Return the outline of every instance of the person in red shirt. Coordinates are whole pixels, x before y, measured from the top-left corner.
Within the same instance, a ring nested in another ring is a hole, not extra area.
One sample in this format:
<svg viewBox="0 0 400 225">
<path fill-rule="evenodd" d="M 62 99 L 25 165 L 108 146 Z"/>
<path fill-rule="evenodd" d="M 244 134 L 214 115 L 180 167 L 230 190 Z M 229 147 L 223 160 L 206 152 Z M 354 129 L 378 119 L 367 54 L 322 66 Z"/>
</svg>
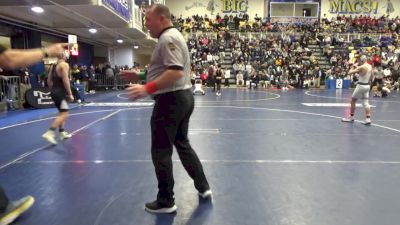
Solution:
<svg viewBox="0 0 400 225">
<path fill-rule="evenodd" d="M 382 62 L 381 56 L 379 54 L 375 53 L 372 59 L 372 65 L 376 66 L 380 66 L 381 64 L 381 60 Z"/>
</svg>

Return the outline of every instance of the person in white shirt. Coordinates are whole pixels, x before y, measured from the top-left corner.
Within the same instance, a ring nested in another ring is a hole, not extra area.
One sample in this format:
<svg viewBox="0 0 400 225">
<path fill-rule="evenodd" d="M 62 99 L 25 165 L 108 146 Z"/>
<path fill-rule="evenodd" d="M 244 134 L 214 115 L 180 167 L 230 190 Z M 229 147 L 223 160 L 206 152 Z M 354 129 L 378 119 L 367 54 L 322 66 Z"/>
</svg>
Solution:
<svg viewBox="0 0 400 225">
<path fill-rule="evenodd" d="M 330 36 L 326 36 L 324 39 L 324 44 L 326 45 L 330 45 L 331 43 L 331 37 Z"/>
<path fill-rule="evenodd" d="M 225 82 L 224 80 L 224 85 L 225 87 L 229 87 L 229 82 L 231 71 L 229 69 L 225 69 L 224 74 Z"/>
<path fill-rule="evenodd" d="M 209 63 L 212 62 L 213 58 L 214 57 L 210 54 L 212 53 L 208 53 L 207 58 L 207 60 Z"/>
<path fill-rule="evenodd" d="M 385 68 L 383 71 L 384 77 L 387 77 L 391 75 L 391 71 L 389 67 Z"/>
<path fill-rule="evenodd" d="M 384 74 L 381 66 L 377 66 L 379 67 L 375 67 L 372 72 L 373 77 L 373 81 L 371 85 L 371 88 L 375 85 L 379 86 L 383 84 L 383 80 Z"/>
</svg>

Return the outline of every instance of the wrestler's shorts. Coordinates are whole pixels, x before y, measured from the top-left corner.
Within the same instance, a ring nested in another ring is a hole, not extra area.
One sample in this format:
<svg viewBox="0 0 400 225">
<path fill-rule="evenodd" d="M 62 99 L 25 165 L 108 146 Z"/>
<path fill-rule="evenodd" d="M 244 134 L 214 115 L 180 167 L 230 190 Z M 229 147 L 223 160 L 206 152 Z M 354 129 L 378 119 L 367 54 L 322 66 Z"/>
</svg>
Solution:
<svg viewBox="0 0 400 225">
<path fill-rule="evenodd" d="M 357 85 L 352 95 L 352 98 L 355 99 L 368 99 L 369 97 L 370 85 L 368 84 L 357 84 Z"/>
<path fill-rule="evenodd" d="M 54 89 L 56 90 L 52 90 L 51 95 L 52 98 L 55 104 L 55 105 L 59 111 L 60 112 L 65 112 L 69 111 L 69 106 L 67 102 L 67 96 L 65 91 L 61 90 L 60 90 Z"/>
</svg>

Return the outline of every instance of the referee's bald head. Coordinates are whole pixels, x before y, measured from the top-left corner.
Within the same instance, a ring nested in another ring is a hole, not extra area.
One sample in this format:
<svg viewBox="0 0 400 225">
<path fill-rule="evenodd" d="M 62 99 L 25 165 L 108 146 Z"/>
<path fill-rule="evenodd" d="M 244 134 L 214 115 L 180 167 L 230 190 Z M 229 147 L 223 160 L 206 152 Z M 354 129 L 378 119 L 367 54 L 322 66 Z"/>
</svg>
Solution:
<svg viewBox="0 0 400 225">
<path fill-rule="evenodd" d="M 153 6 L 152 4 L 150 8 L 153 9 L 155 14 L 159 16 L 163 15 L 166 18 L 170 20 L 171 18 L 171 14 L 169 8 L 167 6 L 160 4 L 154 4 Z"/>
<path fill-rule="evenodd" d="M 158 38 L 165 29 L 173 26 L 173 24 L 171 20 L 171 14 L 169 8 L 164 5 L 158 4 L 154 4 L 149 7 L 146 12 L 145 21 L 145 25 L 149 32 L 152 38 Z"/>
</svg>

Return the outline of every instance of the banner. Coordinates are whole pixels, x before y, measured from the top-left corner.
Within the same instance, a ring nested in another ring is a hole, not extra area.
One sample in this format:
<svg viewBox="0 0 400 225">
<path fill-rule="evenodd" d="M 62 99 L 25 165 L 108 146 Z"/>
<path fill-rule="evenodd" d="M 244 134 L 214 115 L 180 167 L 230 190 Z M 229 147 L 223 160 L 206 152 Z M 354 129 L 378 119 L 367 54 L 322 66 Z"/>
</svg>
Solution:
<svg viewBox="0 0 400 225">
<path fill-rule="evenodd" d="M 49 88 L 32 88 L 26 92 L 26 102 L 31 106 L 34 108 L 50 108 L 55 107 L 54 103 L 51 97 L 51 93 Z"/>
<path fill-rule="evenodd" d="M 210 18 L 214 18 L 218 14 L 223 17 L 226 14 L 235 16 L 235 14 L 239 15 L 244 13 L 248 14 L 252 19 L 256 15 L 263 18 L 264 12 L 265 0 L 206 0 L 202 1 L 196 0 L 168 0 L 167 4 L 170 9 L 172 14 L 177 15 L 182 15 L 183 18 L 190 17 L 197 14 L 206 15 Z"/>
<path fill-rule="evenodd" d="M 271 0 L 268 2 L 272 3 L 276 3 L 274 2 L 281 3 L 318 3 L 321 1 L 319 0 Z"/>
<path fill-rule="evenodd" d="M 25 95 L 26 101 L 26 103 L 30 105 L 31 107 L 36 108 L 42 109 L 45 108 L 51 108 L 55 107 L 55 105 L 51 97 L 51 93 L 49 88 L 48 87 L 42 88 L 44 87 L 40 87 L 36 88 L 32 88 L 27 91 Z M 72 94 L 73 94 L 75 99 L 79 99 L 79 94 L 76 89 L 77 88 L 71 88 Z"/>
<path fill-rule="evenodd" d="M 104 4 L 112 8 L 114 11 L 125 19 L 129 21 L 131 20 L 131 7 L 130 2 L 132 1 L 126 0 L 102 0 L 103 4 Z"/>
<path fill-rule="evenodd" d="M 357 14 L 370 14 L 368 13 L 376 14 L 378 13 L 379 1 L 377 0 L 366 0 L 362 1 L 356 0 L 330 0 L 330 13 L 334 13 Z"/>
<path fill-rule="evenodd" d="M 248 11 L 249 5 L 248 1 L 246 0 L 221 0 L 222 4 L 222 12 L 225 13 L 245 13 Z"/>
<path fill-rule="evenodd" d="M 357 16 L 360 15 L 367 15 L 379 17 L 384 15 L 388 15 L 392 18 L 400 15 L 399 12 L 400 5 L 400 1 L 396 0 L 322 0 L 321 9 L 321 15 L 326 14 L 328 18 L 341 14 Z"/>
</svg>

